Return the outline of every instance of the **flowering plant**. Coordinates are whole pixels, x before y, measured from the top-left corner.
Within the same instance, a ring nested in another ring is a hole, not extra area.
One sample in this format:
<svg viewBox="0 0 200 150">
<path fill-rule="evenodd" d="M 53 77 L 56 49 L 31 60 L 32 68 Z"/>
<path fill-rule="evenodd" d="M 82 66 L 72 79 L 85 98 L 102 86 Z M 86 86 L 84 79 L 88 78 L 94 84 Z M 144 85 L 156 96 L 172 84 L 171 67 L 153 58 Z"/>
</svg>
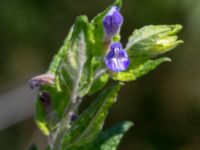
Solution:
<svg viewBox="0 0 200 150">
<path fill-rule="evenodd" d="M 88 22 L 87 16 L 78 16 L 75 23 L 71 28 L 62 46 L 54 57 L 48 69 L 47 73 L 32 78 L 29 82 L 30 88 L 39 88 L 38 96 L 35 105 L 35 120 L 38 126 L 41 130 L 48 138 L 49 145 L 47 146 L 47 150 L 115 150 L 124 134 L 133 124 L 128 121 L 119 124 L 108 130 L 101 132 L 103 125 L 108 113 L 109 109 L 116 101 L 119 90 L 123 86 L 125 82 L 133 81 L 153 70 L 162 63 L 171 60 L 167 57 L 158 58 L 157 56 L 173 49 L 183 41 L 179 40 L 176 34 L 182 29 L 182 25 L 150 25 L 134 31 L 129 38 L 128 42 L 124 48 L 120 42 L 120 30 L 124 19 L 120 12 L 122 0 L 117 0 L 114 4 Z M 98 93 L 97 97 L 87 109 L 80 113 L 78 108 L 85 97 Z M 111 78 L 113 80 L 112 85 L 106 85 Z"/>
</svg>

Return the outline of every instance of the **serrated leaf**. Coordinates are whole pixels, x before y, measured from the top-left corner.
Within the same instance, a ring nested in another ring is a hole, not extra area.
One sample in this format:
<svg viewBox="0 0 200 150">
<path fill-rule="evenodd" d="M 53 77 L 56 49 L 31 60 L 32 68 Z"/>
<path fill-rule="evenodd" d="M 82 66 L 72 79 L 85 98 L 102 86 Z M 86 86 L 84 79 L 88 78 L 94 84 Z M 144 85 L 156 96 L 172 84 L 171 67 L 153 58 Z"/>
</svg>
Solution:
<svg viewBox="0 0 200 150">
<path fill-rule="evenodd" d="M 116 100 L 117 95 L 121 85 L 117 84 L 116 84 L 107 88 L 98 96 L 97 100 L 92 103 L 88 109 L 83 112 L 79 118 L 73 125 L 66 133 L 62 141 L 61 148 L 64 150 L 65 150 L 78 143 L 86 143 L 93 140 L 101 130 L 105 119 L 108 113 L 108 111 L 109 109 Z"/>
<path fill-rule="evenodd" d="M 163 58 L 159 58 L 154 60 L 150 60 L 142 58 L 138 58 L 134 60 L 134 59 L 131 60 L 131 64 L 128 69 L 129 70 L 123 71 L 125 72 L 114 73 L 113 72 L 112 77 L 114 80 L 125 81 L 133 81 L 146 74 L 153 70 L 157 67 L 162 63 L 168 61 L 172 61 L 167 57 L 161 57 Z"/>
<path fill-rule="evenodd" d="M 176 40 L 179 38 L 175 35 L 182 29 L 182 26 L 180 25 L 148 25 L 150 26 L 146 26 L 138 30 L 135 30 L 131 36 L 129 38 L 128 42 L 126 46 L 126 49 L 130 57 L 131 56 L 138 57 L 138 56 L 153 57 L 171 50 L 184 41 L 180 40 Z"/>
<path fill-rule="evenodd" d="M 124 122 L 117 125 L 112 128 L 105 131 L 99 134 L 95 140 L 93 142 L 85 144 L 86 145 L 76 146 L 68 150 L 116 150 L 118 146 L 119 145 L 121 140 L 125 133 L 126 132 L 133 126 L 133 123 L 131 122 Z"/>
</svg>

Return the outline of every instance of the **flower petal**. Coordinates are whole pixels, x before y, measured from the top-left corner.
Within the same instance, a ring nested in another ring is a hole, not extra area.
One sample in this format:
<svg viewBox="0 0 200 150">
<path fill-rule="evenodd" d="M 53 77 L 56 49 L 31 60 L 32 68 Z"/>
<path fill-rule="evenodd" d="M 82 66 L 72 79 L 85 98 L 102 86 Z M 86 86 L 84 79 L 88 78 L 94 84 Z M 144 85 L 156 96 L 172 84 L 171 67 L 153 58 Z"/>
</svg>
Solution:
<svg viewBox="0 0 200 150">
<path fill-rule="evenodd" d="M 110 49 L 105 58 L 105 63 L 108 69 L 114 72 L 118 72 L 123 71 L 127 69 L 130 63 L 130 62 L 129 58 L 126 52 L 122 47 L 121 43 L 117 42 L 110 44 Z"/>
</svg>

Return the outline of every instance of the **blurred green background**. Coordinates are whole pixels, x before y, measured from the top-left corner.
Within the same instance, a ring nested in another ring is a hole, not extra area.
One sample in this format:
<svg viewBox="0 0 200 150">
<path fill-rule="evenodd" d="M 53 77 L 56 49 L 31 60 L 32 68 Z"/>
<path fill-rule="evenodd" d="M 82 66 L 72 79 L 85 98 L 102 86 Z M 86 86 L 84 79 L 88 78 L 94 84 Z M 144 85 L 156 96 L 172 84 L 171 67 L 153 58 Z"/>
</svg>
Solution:
<svg viewBox="0 0 200 150">
<path fill-rule="evenodd" d="M 200 53 L 199 49 L 200 45 L 200 0 L 124 0 L 122 11 L 125 20 L 122 30 L 122 41 L 125 45 L 128 37 L 134 29 L 151 24 L 173 24 L 180 23 L 185 27 L 179 36 L 186 42 L 166 55 L 173 59 L 173 63 L 166 63 L 162 65 L 156 70 L 134 82 L 129 83 L 121 90 L 118 102 L 114 105 L 107 120 L 106 128 L 118 122 L 125 120 L 131 120 L 136 124 L 125 137 L 118 150 L 200 150 L 200 71 L 199 67 L 200 63 Z M 31 115 L 33 111 L 34 96 L 26 85 L 28 79 L 37 74 L 45 72 L 52 57 L 60 47 L 65 36 L 70 27 L 73 23 L 77 15 L 86 14 L 91 18 L 111 4 L 114 0 L 18 0 L 2 0 L 0 3 L 0 109 L 0 149 L 5 150 L 25 150 L 32 142 L 36 142 L 42 150 L 46 143 L 46 139 L 37 128 Z"/>
</svg>

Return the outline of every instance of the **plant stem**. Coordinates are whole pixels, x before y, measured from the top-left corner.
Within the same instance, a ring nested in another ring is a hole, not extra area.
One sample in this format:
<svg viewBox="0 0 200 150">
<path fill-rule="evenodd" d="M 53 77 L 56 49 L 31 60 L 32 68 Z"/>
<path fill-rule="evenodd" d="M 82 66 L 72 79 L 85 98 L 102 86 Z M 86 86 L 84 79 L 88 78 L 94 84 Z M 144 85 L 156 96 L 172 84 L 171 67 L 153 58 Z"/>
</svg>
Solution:
<svg viewBox="0 0 200 150">
<path fill-rule="evenodd" d="M 60 144 L 64 134 L 65 134 L 65 133 L 70 127 L 71 121 L 70 112 L 75 112 L 78 107 L 80 104 L 82 100 L 82 98 L 74 96 L 72 96 L 72 100 L 71 98 L 70 103 L 67 108 L 64 113 L 65 114 L 56 131 L 53 137 L 52 144 L 51 144 L 53 148 L 51 149 L 54 150 L 60 150 Z"/>
</svg>

